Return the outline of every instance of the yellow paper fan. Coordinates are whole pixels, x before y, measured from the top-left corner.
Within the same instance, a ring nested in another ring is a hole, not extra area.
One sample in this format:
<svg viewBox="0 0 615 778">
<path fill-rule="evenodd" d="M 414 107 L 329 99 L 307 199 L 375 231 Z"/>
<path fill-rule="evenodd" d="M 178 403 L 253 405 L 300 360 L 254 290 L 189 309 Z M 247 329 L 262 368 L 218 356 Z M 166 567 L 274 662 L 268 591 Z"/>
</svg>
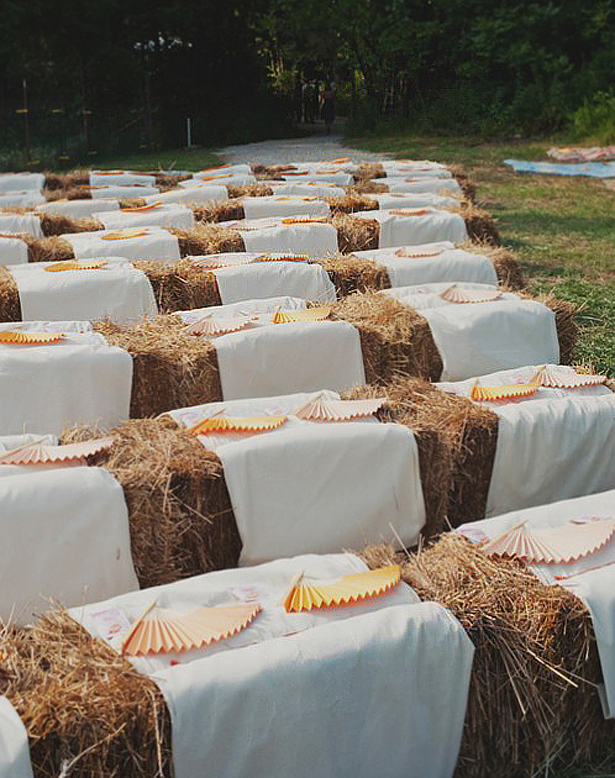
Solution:
<svg viewBox="0 0 615 778">
<path fill-rule="evenodd" d="M 225 416 L 221 412 L 200 422 L 188 429 L 188 433 L 194 435 L 204 435 L 220 433 L 224 434 L 231 433 L 254 433 L 270 431 L 279 427 L 286 422 L 288 417 L 284 414 L 262 415 L 257 415 L 242 417 Z"/>
<path fill-rule="evenodd" d="M 309 256 L 304 254 L 290 254 L 278 256 L 273 256 L 269 254 L 263 254 L 254 258 L 252 262 L 256 263 L 263 262 L 283 261 L 288 262 L 306 262 L 309 260 Z"/>
<path fill-rule="evenodd" d="M 72 444 L 55 446 L 43 443 L 40 440 L 25 444 L 9 451 L 0 454 L 0 465 L 29 465 L 57 463 L 75 461 L 85 461 L 87 457 L 109 448 L 114 442 L 114 438 L 108 437 Z"/>
<path fill-rule="evenodd" d="M 607 377 L 603 375 L 581 374 L 575 372 L 571 374 L 564 368 L 544 365 L 537 370 L 530 380 L 545 388 L 550 388 L 571 389 L 595 386 L 606 383 Z"/>
<path fill-rule="evenodd" d="M 413 258 L 432 257 L 437 256 L 442 253 L 446 250 L 442 248 L 437 248 L 430 252 L 426 252 L 414 251 L 412 249 L 404 248 L 400 248 L 395 251 L 395 256 L 400 257 L 409 257 Z"/>
<path fill-rule="evenodd" d="M 486 387 L 480 386 L 478 380 L 470 392 L 470 398 L 475 401 L 480 402 L 490 402 L 507 401 L 530 396 L 534 394 L 539 388 L 537 384 L 533 383 L 521 383 L 504 385 L 493 387 Z"/>
<path fill-rule="evenodd" d="M 261 610 L 260 603 L 241 603 L 211 608 L 199 608 L 185 615 L 178 614 L 172 611 L 156 607 L 155 600 L 136 621 L 123 641 L 120 650 L 122 655 L 133 656 L 158 654 L 169 652 L 182 652 L 200 648 L 214 642 L 226 639 L 246 628 Z"/>
<path fill-rule="evenodd" d="M 148 212 L 158 210 L 162 204 L 160 200 L 152 203 L 141 206 L 127 207 L 121 209 L 121 213 L 137 213 Z"/>
<path fill-rule="evenodd" d="M 121 170 L 107 170 L 105 171 L 101 170 L 95 172 L 95 175 L 103 176 L 120 175 L 121 175 L 125 173 L 125 171 Z"/>
<path fill-rule="evenodd" d="M 393 215 L 408 216 L 416 217 L 431 213 L 428 209 L 418 209 L 416 210 L 390 210 L 389 213 Z"/>
<path fill-rule="evenodd" d="M 274 199 L 277 201 L 302 201 L 309 202 L 316 201 L 319 199 L 315 196 L 278 196 Z"/>
<path fill-rule="evenodd" d="M 99 261 L 97 262 L 87 262 L 83 263 L 71 262 L 67 262 L 55 263 L 44 268 L 45 271 L 50 272 L 59 272 L 73 270 L 92 270 L 99 269 L 106 265 L 106 261 Z"/>
<path fill-rule="evenodd" d="M 332 311 L 331 307 L 325 306 L 321 306 L 312 308 L 289 311 L 285 311 L 277 309 L 273 317 L 272 322 L 276 324 L 295 322 L 316 321 L 324 320 L 328 318 Z"/>
<path fill-rule="evenodd" d="M 308 186 L 314 186 L 323 187 L 336 188 L 338 185 L 334 183 L 326 182 L 306 182 Z"/>
<path fill-rule="evenodd" d="M 282 219 L 282 223 L 286 225 L 298 224 L 323 223 L 328 223 L 328 218 L 325 217 L 321 218 L 302 218 L 286 218 Z"/>
<path fill-rule="evenodd" d="M 100 236 L 102 240 L 110 241 L 123 240 L 141 237 L 145 236 L 149 234 L 148 230 L 144 229 L 142 230 L 136 230 L 121 232 L 112 232 L 105 235 Z"/>
<path fill-rule="evenodd" d="M 303 572 L 292 584 L 284 602 L 285 609 L 287 613 L 306 611 L 354 603 L 365 599 L 383 594 L 398 584 L 400 580 L 401 570 L 399 565 L 392 565 L 374 570 L 346 576 L 333 583 L 306 582 L 303 578 Z"/>
<path fill-rule="evenodd" d="M 65 337 L 64 333 L 54 332 L 45 333 L 41 332 L 26 332 L 7 330 L 0 330 L 0 343 L 15 344 L 44 344 L 57 342 Z"/>
<path fill-rule="evenodd" d="M 302 407 L 294 414 L 297 418 L 308 421 L 334 422 L 347 421 L 357 418 L 370 416 L 377 412 L 387 400 L 387 398 L 379 398 L 360 400 L 329 400 L 319 396 Z"/>
</svg>

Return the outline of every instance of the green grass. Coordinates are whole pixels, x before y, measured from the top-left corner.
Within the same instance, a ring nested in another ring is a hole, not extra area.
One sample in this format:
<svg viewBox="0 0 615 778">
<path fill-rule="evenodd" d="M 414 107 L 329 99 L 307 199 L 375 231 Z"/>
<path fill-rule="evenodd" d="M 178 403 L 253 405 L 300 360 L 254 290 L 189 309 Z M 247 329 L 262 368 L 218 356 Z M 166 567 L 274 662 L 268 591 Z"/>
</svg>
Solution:
<svg viewBox="0 0 615 778">
<path fill-rule="evenodd" d="M 558 177 L 527 173 L 516 174 L 501 162 L 507 158 L 535 160 L 545 159 L 550 142 L 477 143 L 470 139 L 433 138 L 394 136 L 388 137 L 346 139 L 349 146 L 371 151 L 391 153 L 394 157 L 426 159 L 463 165 L 477 187 L 477 201 L 497 219 L 504 244 L 512 248 L 528 275 L 531 291 L 552 293 L 581 307 L 578 320 L 583 330 L 573 359 L 580 363 L 592 363 L 596 369 L 615 377 L 615 192 L 608 189 L 597 179 Z"/>
<path fill-rule="evenodd" d="M 110 169 L 155 170 L 160 169 L 175 169 L 197 171 L 225 163 L 211 148 L 203 148 L 189 149 L 182 148 L 164 151 L 155 151 L 119 156 L 97 158 L 89 162 L 90 165 Z"/>
</svg>

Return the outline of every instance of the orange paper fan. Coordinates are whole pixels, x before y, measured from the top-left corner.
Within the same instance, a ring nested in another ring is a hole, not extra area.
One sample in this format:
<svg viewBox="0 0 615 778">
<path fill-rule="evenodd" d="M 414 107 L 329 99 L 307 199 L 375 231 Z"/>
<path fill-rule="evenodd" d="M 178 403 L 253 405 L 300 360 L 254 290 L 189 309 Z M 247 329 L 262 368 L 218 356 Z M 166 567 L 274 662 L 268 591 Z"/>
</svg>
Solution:
<svg viewBox="0 0 615 778">
<path fill-rule="evenodd" d="M 470 398 L 475 401 L 480 402 L 489 402 L 508 401 L 533 395 L 539 387 L 534 383 L 521 383 L 504 385 L 493 387 L 482 387 L 477 380 L 470 393 Z"/>
<path fill-rule="evenodd" d="M 264 432 L 270 431 L 279 427 L 285 423 L 288 417 L 284 414 L 266 415 L 256 415 L 244 417 L 236 417 L 226 416 L 221 412 L 200 422 L 188 429 L 188 433 L 194 435 L 204 435 L 220 433 L 238 433 L 242 434 Z"/>
<path fill-rule="evenodd" d="M 412 249 L 404 248 L 400 248 L 395 251 L 395 256 L 400 257 L 422 258 L 423 257 L 433 257 L 438 255 L 444 252 L 446 250 L 443 248 L 438 248 L 428 252 L 413 251 Z"/>
<path fill-rule="evenodd" d="M 393 215 L 407 216 L 416 217 L 431 213 L 431 211 L 427 209 L 418 209 L 416 210 L 390 210 L 389 213 Z"/>
<path fill-rule="evenodd" d="M 311 202 L 319 200 L 316 196 L 278 196 L 274 199 L 277 201 L 300 201 Z"/>
<path fill-rule="evenodd" d="M 222 170 L 229 167 L 231 163 L 226 163 L 221 165 L 201 170 L 198 175 L 202 173 L 206 173 L 213 172 L 220 170 Z"/>
<path fill-rule="evenodd" d="M 575 372 L 571 374 L 566 370 L 562 371 L 559 367 L 544 365 L 537 370 L 530 380 L 542 387 L 549 388 L 571 389 L 595 386 L 606 383 L 607 377 L 603 375 L 581 374 Z"/>
<path fill-rule="evenodd" d="M 338 187 L 338 185 L 334 183 L 326 182 L 306 182 L 308 186 L 314 186 L 327 187 L 334 188 Z"/>
<path fill-rule="evenodd" d="M 319 396 L 294 413 L 297 418 L 308 421 L 336 422 L 374 415 L 388 399 L 386 398 L 379 398 L 360 400 L 329 400 Z"/>
<path fill-rule="evenodd" d="M 286 225 L 299 224 L 322 223 L 328 223 L 328 218 L 324 217 L 320 218 L 313 218 L 307 217 L 303 218 L 300 217 L 296 218 L 286 218 L 282 219 L 282 223 Z"/>
<path fill-rule="evenodd" d="M 226 258 L 217 255 L 198 257 L 191 257 L 192 262 L 197 266 L 209 269 L 215 269 L 227 267 L 241 266 L 251 264 L 254 260 L 248 255 L 244 255 L 238 256 L 234 256 L 231 258 Z"/>
<path fill-rule="evenodd" d="M 328 160 L 323 160 L 324 163 L 329 164 L 338 164 L 350 161 L 350 157 L 339 157 L 341 158 L 337 158 Z"/>
<path fill-rule="evenodd" d="M 106 176 L 116 175 L 120 175 L 125 174 L 125 171 L 121 170 L 110 170 L 104 171 L 100 170 L 95 172 L 95 175 Z"/>
<path fill-rule="evenodd" d="M 132 626 L 121 644 L 121 655 L 134 656 L 158 654 L 168 652 L 182 652 L 200 648 L 215 642 L 229 638 L 246 628 L 262 609 L 260 603 L 241 603 L 211 608 L 199 608 L 189 613 L 182 615 L 169 610 L 156 607 L 155 600 Z"/>
<path fill-rule="evenodd" d="M 440 298 L 448 302 L 459 304 L 476 303 L 492 301 L 499 299 L 502 294 L 496 289 L 484 289 L 460 288 L 453 284 L 439 294 Z"/>
<path fill-rule="evenodd" d="M 401 574 L 400 565 L 392 565 L 374 570 L 346 576 L 333 583 L 305 582 L 302 572 L 293 582 L 284 602 L 285 611 L 289 613 L 314 610 L 353 603 L 386 593 L 399 583 Z"/>
<path fill-rule="evenodd" d="M 26 332 L 6 330 L 0 330 L 0 343 L 13 344 L 45 344 L 57 342 L 65 337 L 64 333 L 54 332 L 45 333 L 41 332 Z"/>
<path fill-rule="evenodd" d="M 252 317 L 240 316 L 221 318 L 214 318 L 212 314 L 201 318 L 182 327 L 186 333 L 196 335 L 208 337 L 213 337 L 238 331 L 248 326 L 252 320 Z"/>
<path fill-rule="evenodd" d="M 140 213 L 153 211 L 158 210 L 162 204 L 160 200 L 152 203 L 141 206 L 130 207 L 122 208 L 120 213 Z"/>
<path fill-rule="evenodd" d="M 309 256 L 304 254 L 289 254 L 277 256 L 273 256 L 269 254 L 263 254 L 256 257 L 252 260 L 254 263 L 265 262 L 285 261 L 286 262 L 305 262 L 309 261 Z"/>
<path fill-rule="evenodd" d="M 65 262 L 55 263 L 49 266 L 45 266 L 44 270 L 48 272 L 59 272 L 73 270 L 91 270 L 100 269 L 106 265 L 106 261 L 100 261 L 96 262 L 86 262 L 82 263 L 72 262 Z"/>
<path fill-rule="evenodd" d="M 102 240 L 109 241 L 123 240 L 141 237 L 145 236 L 149 234 L 148 230 L 132 230 L 134 231 L 118 232 L 112 232 L 105 235 L 100 236 Z"/>
<path fill-rule="evenodd" d="M 333 310 L 327 306 L 320 306 L 312 308 L 289 311 L 285 311 L 277 308 L 271 321 L 275 324 L 311 321 L 318 321 L 327 319 Z"/>
<path fill-rule="evenodd" d="M 25 444 L 7 452 L 0 454 L 0 465 L 27 465 L 60 463 L 80 460 L 85 461 L 87 457 L 109 448 L 114 442 L 114 438 L 108 437 L 77 443 L 57 446 L 46 444 L 40 441 Z"/>
</svg>

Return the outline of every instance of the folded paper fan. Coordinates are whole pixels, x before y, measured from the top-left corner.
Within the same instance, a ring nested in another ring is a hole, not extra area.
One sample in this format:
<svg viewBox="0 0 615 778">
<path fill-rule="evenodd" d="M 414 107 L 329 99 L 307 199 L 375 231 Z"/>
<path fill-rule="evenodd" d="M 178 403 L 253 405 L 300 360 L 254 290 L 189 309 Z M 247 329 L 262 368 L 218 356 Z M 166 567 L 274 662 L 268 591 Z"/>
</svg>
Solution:
<svg viewBox="0 0 615 778">
<path fill-rule="evenodd" d="M 461 304 L 466 303 L 477 303 L 497 300 L 501 297 L 501 293 L 496 289 L 484 289 L 460 288 L 453 284 L 439 294 L 440 298 L 448 302 Z"/>
<path fill-rule="evenodd" d="M 141 213 L 153 211 L 158 210 L 161 205 L 162 205 L 161 201 L 157 201 L 142 206 L 128 207 L 120 209 L 122 213 Z"/>
<path fill-rule="evenodd" d="M 106 261 L 95 261 L 93 262 L 85 262 L 81 263 L 73 262 L 65 262 L 55 263 L 44 268 L 45 271 L 50 272 L 59 272 L 73 270 L 91 270 L 100 269 L 106 265 Z"/>
<path fill-rule="evenodd" d="M 23 344 L 44 344 L 57 342 L 65 337 L 64 333 L 56 332 L 51 332 L 47 333 L 41 332 L 28 332 L 5 330 L 0 330 L 0 343 Z"/>
<path fill-rule="evenodd" d="M 212 314 L 198 319 L 188 324 L 184 325 L 183 329 L 186 333 L 196 335 L 208 337 L 214 337 L 225 334 L 238 331 L 248 326 L 252 320 L 252 317 L 244 316 L 226 317 L 214 318 Z"/>
<path fill-rule="evenodd" d="M 241 266 L 250 264 L 254 261 L 250 255 L 245 255 L 241 256 L 237 255 L 230 258 L 226 258 L 219 256 L 214 255 L 210 256 L 196 257 L 191 258 L 193 263 L 197 266 L 209 269 L 214 269 L 228 267 Z"/>
<path fill-rule="evenodd" d="M 429 209 L 418 209 L 416 210 L 391 210 L 388 212 L 392 215 L 409 216 L 416 217 L 431 213 Z"/>
<path fill-rule="evenodd" d="M 246 628 L 261 610 L 260 603 L 241 603 L 211 608 L 199 608 L 185 615 L 178 614 L 170 610 L 156 607 L 155 600 L 132 626 L 122 643 L 120 651 L 122 655 L 133 656 L 158 654 L 168 652 L 182 652 L 200 648 L 215 642 L 226 639 Z"/>
<path fill-rule="evenodd" d="M 608 518 L 579 523 L 573 522 L 558 527 L 538 528 L 528 528 L 525 523 L 517 525 L 493 540 L 481 546 L 482 551 L 490 556 L 499 556 L 507 558 L 516 558 L 525 562 L 540 564 L 558 564 L 570 562 L 589 555 L 601 548 L 608 542 L 615 532 L 615 519 Z"/>
<path fill-rule="evenodd" d="M 188 434 L 199 435 L 237 433 L 244 434 L 270 431 L 279 427 L 286 422 L 288 417 L 284 414 L 258 415 L 243 417 L 236 417 L 226 416 L 221 412 L 200 422 L 188 429 Z"/>
<path fill-rule="evenodd" d="M 415 251 L 409 248 L 400 248 L 395 251 L 395 256 L 400 257 L 410 257 L 414 258 L 429 257 L 433 257 L 438 255 L 444 252 L 444 248 L 437 248 L 427 252 Z"/>
<path fill-rule="evenodd" d="M 100 236 L 102 240 L 109 241 L 124 240 L 141 237 L 145 236 L 149 234 L 148 230 L 144 229 L 145 230 L 136 230 L 121 232 L 112 232 L 105 235 Z"/>
<path fill-rule="evenodd" d="M 294 413 L 297 418 L 308 421 L 334 422 L 345 421 L 372 415 L 378 411 L 387 400 L 387 398 L 379 398 L 360 400 L 329 400 L 319 396 Z"/>
<path fill-rule="evenodd" d="M 125 171 L 121 170 L 100 170 L 95 173 L 97 175 L 103 176 L 120 175 L 125 173 Z"/>
<path fill-rule="evenodd" d="M 302 201 L 309 202 L 316 201 L 319 199 L 315 196 L 303 196 L 305 197 L 297 196 L 280 196 L 276 197 L 276 201 Z"/>
<path fill-rule="evenodd" d="M 327 182 L 307 182 L 308 186 L 336 188 L 338 187 L 338 184 Z"/>
<path fill-rule="evenodd" d="M 309 261 L 309 256 L 304 254 L 289 254 L 277 256 L 273 256 L 269 254 L 263 254 L 256 257 L 252 260 L 254 263 L 282 261 L 287 262 L 305 262 Z"/>
<path fill-rule="evenodd" d="M 480 402 L 503 402 L 531 396 L 537 391 L 539 387 L 536 383 L 525 383 L 509 384 L 493 387 L 486 387 L 480 386 L 477 380 L 470 393 L 470 398 L 475 401 Z"/>
<path fill-rule="evenodd" d="M 282 223 L 286 225 L 298 224 L 323 223 L 328 223 L 328 219 L 326 217 L 318 218 L 311 218 L 308 217 L 304 218 L 286 218 L 282 219 Z"/>
<path fill-rule="evenodd" d="M 333 583 L 306 582 L 303 578 L 303 572 L 292 584 L 284 602 L 285 611 L 289 613 L 314 610 L 358 602 L 365 599 L 383 594 L 399 583 L 401 574 L 400 565 L 392 565 L 374 570 L 346 576 Z"/>
<path fill-rule="evenodd" d="M 48 464 L 75 461 L 85 461 L 87 457 L 109 448 L 115 440 L 111 437 L 106 437 L 73 444 L 62 445 L 58 446 L 46 444 L 40 440 L 25 444 L 10 451 L 0 454 L 0 465 L 25 465 Z"/>
<path fill-rule="evenodd" d="M 607 377 L 603 375 L 581 374 L 574 372 L 569 372 L 569 369 L 553 366 L 544 365 L 537 370 L 530 380 L 540 386 L 548 388 L 573 389 L 599 385 L 603 384 L 607 381 Z"/>
<path fill-rule="evenodd" d="M 332 309 L 326 305 L 312 308 L 288 311 L 277 309 L 273 317 L 272 322 L 276 324 L 295 322 L 318 321 L 327 319 L 331 313 Z"/>
</svg>

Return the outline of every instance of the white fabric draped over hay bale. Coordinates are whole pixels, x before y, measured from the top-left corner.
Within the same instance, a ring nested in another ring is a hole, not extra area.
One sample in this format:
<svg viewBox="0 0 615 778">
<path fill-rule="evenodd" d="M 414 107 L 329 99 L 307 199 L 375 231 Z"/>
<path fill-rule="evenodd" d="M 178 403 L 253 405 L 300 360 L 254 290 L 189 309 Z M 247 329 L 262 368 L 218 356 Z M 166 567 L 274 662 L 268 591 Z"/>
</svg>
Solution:
<svg viewBox="0 0 615 778">
<path fill-rule="evenodd" d="M 223 164 L 217 167 L 209 168 L 193 173 L 193 178 L 187 180 L 192 180 L 207 179 L 213 177 L 246 176 L 253 176 L 251 166 L 246 163 L 238 163 L 234 164 Z"/>
<path fill-rule="evenodd" d="M 363 211 L 354 213 L 353 217 L 377 221 L 380 225 L 378 248 L 397 247 L 407 245 L 416 245 L 445 240 L 460 243 L 468 240 L 468 235 L 465 222 L 461 215 L 445 210 L 440 210 L 430 207 L 418 209 L 427 212 L 416 215 L 410 215 L 399 214 L 389 210 Z"/>
<path fill-rule="evenodd" d="M 265 253 L 276 252 L 287 252 L 307 255 L 314 257 L 338 252 L 337 231 L 332 224 L 315 221 L 311 222 L 284 224 L 282 217 L 263 219 L 220 222 L 219 226 L 239 230 L 247 252 Z"/>
<path fill-rule="evenodd" d="M 385 185 L 389 193 L 393 192 L 408 193 L 429 192 L 436 193 L 451 192 L 460 193 L 462 190 L 458 182 L 453 178 L 444 179 L 436 178 L 418 178 L 410 176 L 406 177 L 401 176 L 393 178 L 378 179 L 377 183 Z"/>
<path fill-rule="evenodd" d="M 296 183 L 266 180 L 258 182 L 271 188 L 276 195 L 298 195 L 322 197 L 346 197 L 346 190 L 341 187 L 334 184 L 329 184 L 325 182 L 319 182 Z"/>
<path fill-rule="evenodd" d="M 4 173 L 0 174 L 0 192 L 23 191 L 32 191 L 39 192 L 43 189 L 45 182 L 45 175 L 38 173 L 22 172 L 20 173 Z"/>
<path fill-rule="evenodd" d="M 75 218 L 91 217 L 95 214 L 105 211 L 119 211 L 119 200 L 110 198 L 106 199 L 94 199 L 62 200 L 52 201 L 36 207 L 36 211 L 69 216 Z"/>
<path fill-rule="evenodd" d="M 157 195 L 149 195 L 144 198 L 147 203 L 152 203 L 158 201 L 165 203 L 197 203 L 228 200 L 228 191 L 225 186 L 215 185 L 209 185 L 204 183 L 199 185 L 195 185 L 187 189 L 179 187 Z"/>
<path fill-rule="evenodd" d="M 103 211 L 94 213 L 94 217 L 103 224 L 105 230 L 110 230 L 156 226 L 162 228 L 172 228 L 182 230 L 192 230 L 195 222 L 193 211 L 184 205 L 171 203 L 172 204 L 161 204 L 149 210 L 139 211 L 131 211 L 123 210 L 112 212 Z"/>
<path fill-rule="evenodd" d="M 43 236 L 39 215 L 32 213 L 20 214 L 4 212 L 0 214 L 0 233 L 7 234 L 15 234 L 22 233 L 30 235 L 36 238 L 44 237 Z"/>
<path fill-rule="evenodd" d="M 11 191 L 3 192 L 0 189 L 0 209 L 11 207 L 30 208 L 45 202 L 45 197 L 39 192 L 33 190 L 17 191 Z"/>
<path fill-rule="evenodd" d="M 354 179 L 352 175 L 343 171 L 329 172 L 319 169 L 305 170 L 299 176 L 283 171 L 280 174 L 282 180 L 291 182 L 296 181 L 299 183 L 306 183 L 310 182 L 321 183 L 332 183 L 341 186 L 352 184 Z"/>
<path fill-rule="evenodd" d="M 10 702 L 6 697 L 0 695 L 0 778 L 32 778 L 33 774 L 30 760 L 28 736 L 22 721 Z"/>
<path fill-rule="evenodd" d="M 89 183 L 93 186 L 113 186 L 111 185 L 123 186 L 137 184 L 155 186 L 156 182 L 156 175 L 151 175 L 135 173 L 128 171 L 103 171 L 91 170 L 89 173 Z"/>
<path fill-rule="evenodd" d="M 433 193 L 426 192 L 422 193 L 398 193 L 369 194 L 369 198 L 377 201 L 381 210 L 387 210 L 401 208 L 421 208 L 430 206 L 435 208 L 454 207 L 459 205 L 459 201 L 455 198 L 443 196 Z"/>
<path fill-rule="evenodd" d="M 89 190 L 92 199 L 105 199 L 112 198 L 132 200 L 159 193 L 159 189 L 155 186 L 147 186 L 143 184 L 131 184 L 126 185 L 100 185 Z"/>
<path fill-rule="evenodd" d="M 68 234 L 62 235 L 62 239 L 70 244 L 77 259 L 90 260 L 105 257 L 119 256 L 131 260 L 139 260 L 158 261 L 164 264 L 175 264 L 180 261 L 179 241 L 176 236 L 161 228 L 155 227 L 147 227 L 141 230 L 128 229 L 124 231 L 108 230 Z M 122 232 L 125 236 L 118 240 L 106 240 L 105 236 Z"/>
<path fill-rule="evenodd" d="M 15 265 L 27 263 L 29 261 L 27 244 L 19 238 L 12 238 L 4 236 L 0 236 L 0 266 Z"/>
<path fill-rule="evenodd" d="M 274 195 L 261 197 L 243 197 L 241 202 L 246 219 L 256 219 L 274 216 L 321 215 L 330 215 L 329 203 L 307 196 Z"/>
</svg>

